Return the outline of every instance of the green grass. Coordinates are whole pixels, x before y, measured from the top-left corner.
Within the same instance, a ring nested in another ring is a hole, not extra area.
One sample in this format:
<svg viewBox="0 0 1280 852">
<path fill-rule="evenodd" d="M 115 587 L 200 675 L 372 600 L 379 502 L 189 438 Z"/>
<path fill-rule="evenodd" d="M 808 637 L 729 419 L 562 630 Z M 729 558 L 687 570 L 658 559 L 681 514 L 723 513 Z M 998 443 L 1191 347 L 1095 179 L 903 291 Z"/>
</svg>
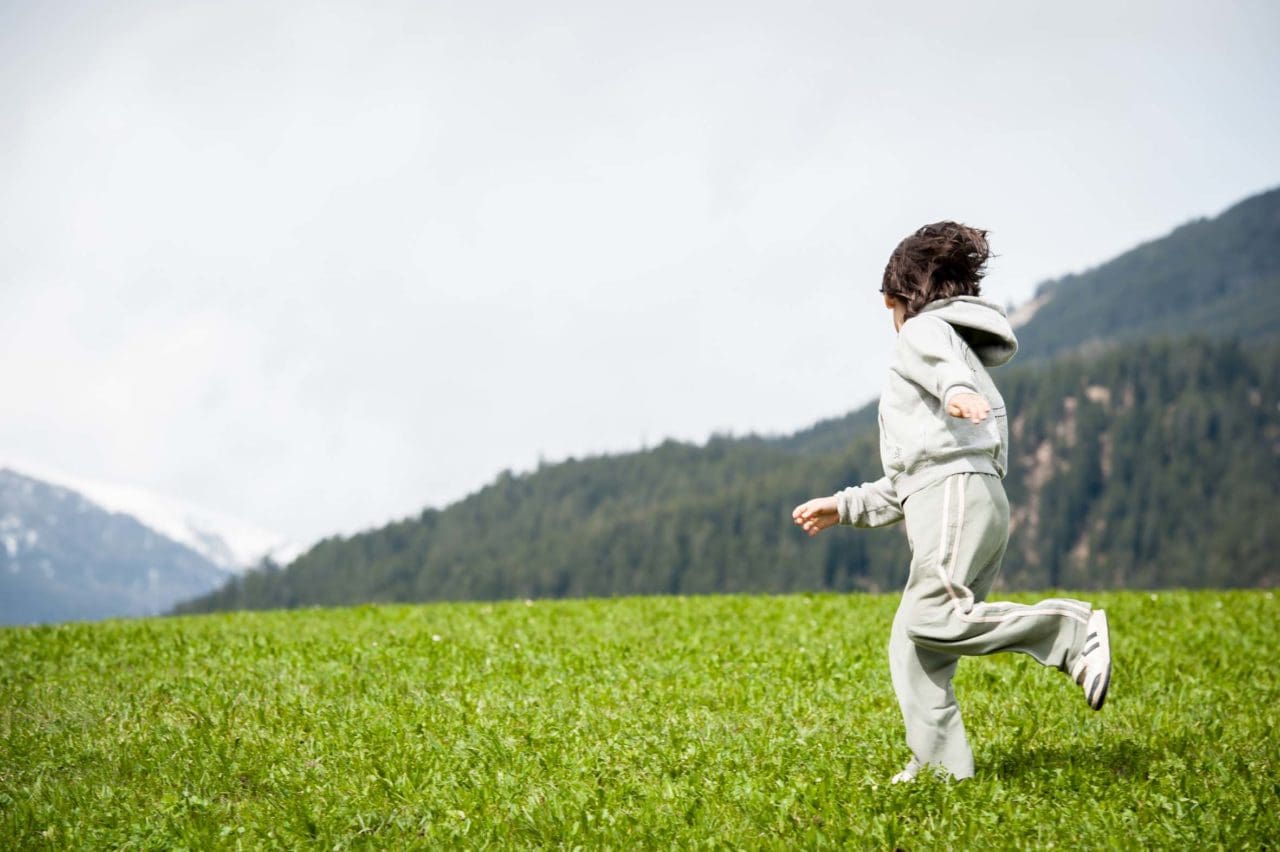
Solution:
<svg viewBox="0 0 1280 852">
<path fill-rule="evenodd" d="M 1280 836 L 1280 635 L 1280 606 L 1271 592 L 1098 594 L 1108 610 L 1118 664 L 1107 708 L 1094 714 L 1070 679 L 1019 654 L 963 661 L 956 683 L 977 760 L 978 778 L 962 783 L 885 784 L 907 759 L 884 651 L 896 598 L 853 596 L 650 598 L 375 607 L 190 617 L 0 630 L 0 848 L 554 847 L 1095 847 L 1230 848 L 1274 846 Z"/>
</svg>

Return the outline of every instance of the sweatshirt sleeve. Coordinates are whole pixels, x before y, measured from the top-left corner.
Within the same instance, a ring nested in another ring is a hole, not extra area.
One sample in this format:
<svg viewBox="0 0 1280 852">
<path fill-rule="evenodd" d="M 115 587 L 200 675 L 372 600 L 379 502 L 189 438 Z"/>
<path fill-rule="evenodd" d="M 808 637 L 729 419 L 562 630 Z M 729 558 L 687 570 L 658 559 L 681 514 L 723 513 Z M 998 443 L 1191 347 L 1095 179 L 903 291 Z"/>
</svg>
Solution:
<svg viewBox="0 0 1280 852">
<path fill-rule="evenodd" d="M 835 494 L 841 524 L 863 527 L 877 527 L 892 524 L 902 520 L 904 514 L 891 481 L 887 476 L 875 481 L 847 488 Z"/>
<path fill-rule="evenodd" d="M 945 404 L 957 392 L 979 393 L 972 371 L 956 345 L 957 335 L 945 320 L 932 317 L 916 317 L 903 324 L 899 336 L 899 365 L 904 376 Z"/>
</svg>

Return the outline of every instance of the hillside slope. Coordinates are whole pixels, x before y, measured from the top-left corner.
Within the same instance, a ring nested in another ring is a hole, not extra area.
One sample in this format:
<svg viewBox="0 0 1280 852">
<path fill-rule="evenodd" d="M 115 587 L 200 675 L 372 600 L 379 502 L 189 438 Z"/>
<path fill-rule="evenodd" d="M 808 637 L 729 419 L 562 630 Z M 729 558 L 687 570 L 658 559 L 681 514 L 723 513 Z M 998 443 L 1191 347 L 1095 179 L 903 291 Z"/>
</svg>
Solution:
<svg viewBox="0 0 1280 852">
<path fill-rule="evenodd" d="M 111 513 L 76 492 L 0 468 L 0 624 L 21 624 L 124 615 L 145 615 L 163 612 L 180 600 L 209 591 L 224 582 L 228 574 L 200 554 L 149 529 L 130 516 Z"/>
<path fill-rule="evenodd" d="M 280 534 L 259 527 L 242 519 L 211 510 L 179 498 L 130 483 L 74 475 L 23 459 L 7 459 L 0 455 L 0 467 L 59 488 L 74 492 L 109 513 L 130 516 L 144 526 L 174 542 L 186 546 L 225 571 L 237 572 L 258 564 L 264 557 L 290 561 L 301 553 L 303 548 Z"/>
<path fill-rule="evenodd" d="M 1164 237 L 1142 245 L 1090 271 L 1048 282 L 1038 289 L 1031 318 L 1018 328 L 1021 361 L 1047 357 L 1066 351 L 1152 337 L 1176 337 L 1190 334 L 1247 340 L 1271 339 L 1280 334 L 1280 188 L 1243 200 L 1214 219 L 1202 219 L 1183 225 Z"/>
<path fill-rule="evenodd" d="M 844 453 L 809 454 L 756 440 L 717 439 L 702 447 L 669 443 L 650 452 L 569 462 L 521 476 L 508 475 L 455 505 L 360 535 L 325 540 L 284 570 L 257 571 L 180 608 L 182 612 L 382 601 L 674 593 L 890 589 L 901 583 L 908 553 L 899 530 L 834 530 L 810 541 L 789 523 L 789 511 L 797 502 L 879 474 L 875 430 L 850 433 Z M 1134 344 L 1095 358 L 1076 358 L 1004 372 L 1000 379 L 1013 417 L 1011 467 L 1007 485 L 1014 508 L 1014 530 L 1004 581 L 1013 588 L 1276 585 L 1280 568 L 1271 556 L 1280 548 L 1280 530 L 1269 521 L 1280 513 L 1280 353 L 1245 349 L 1236 343 Z"/>
<path fill-rule="evenodd" d="M 1280 390 L 1280 189 L 1247 199 L 1214 219 L 1193 222 L 1089 272 L 1043 285 L 1037 311 L 1018 331 L 1023 348 L 1015 365 L 996 374 L 1014 418 L 1008 488 L 1014 508 L 1013 535 L 1004 579 L 1012 587 L 1275 585 L 1280 571 L 1270 556 L 1280 544 L 1270 519 L 1280 516 L 1280 424 L 1276 419 Z M 269 566 L 183 607 L 183 611 L 379 601 L 701 592 L 885 589 L 899 586 L 907 556 L 901 532 L 832 532 L 810 542 L 787 522 L 796 502 L 880 475 L 874 405 L 870 405 L 783 438 L 714 439 L 702 447 L 669 442 L 649 452 L 570 461 L 520 476 L 507 474 L 462 502 L 359 535 L 322 541 L 283 571 Z"/>
</svg>

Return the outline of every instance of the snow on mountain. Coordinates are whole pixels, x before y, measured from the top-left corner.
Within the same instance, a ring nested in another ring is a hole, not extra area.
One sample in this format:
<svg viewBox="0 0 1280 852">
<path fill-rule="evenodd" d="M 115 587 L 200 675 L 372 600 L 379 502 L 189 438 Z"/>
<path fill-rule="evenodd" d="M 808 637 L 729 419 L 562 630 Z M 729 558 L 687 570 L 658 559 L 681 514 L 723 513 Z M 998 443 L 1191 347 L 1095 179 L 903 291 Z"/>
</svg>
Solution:
<svg viewBox="0 0 1280 852">
<path fill-rule="evenodd" d="M 22 461 L 13 462 L 0 460 L 0 468 L 7 467 L 16 472 L 75 491 L 108 511 L 132 516 L 145 526 L 192 549 L 226 571 L 239 572 L 255 565 L 267 556 L 283 566 L 302 553 L 303 547 L 281 535 L 236 518 L 197 506 L 185 501 L 135 486 L 70 475 Z"/>
<path fill-rule="evenodd" d="M 190 547 L 170 539 L 130 515 L 106 510 L 76 491 L 15 472 L 7 467 L 0 469 L 0 615 L 0 625 L 53 623 L 60 621 L 155 615 L 172 609 L 179 602 L 205 594 L 227 583 L 227 571 Z"/>
</svg>

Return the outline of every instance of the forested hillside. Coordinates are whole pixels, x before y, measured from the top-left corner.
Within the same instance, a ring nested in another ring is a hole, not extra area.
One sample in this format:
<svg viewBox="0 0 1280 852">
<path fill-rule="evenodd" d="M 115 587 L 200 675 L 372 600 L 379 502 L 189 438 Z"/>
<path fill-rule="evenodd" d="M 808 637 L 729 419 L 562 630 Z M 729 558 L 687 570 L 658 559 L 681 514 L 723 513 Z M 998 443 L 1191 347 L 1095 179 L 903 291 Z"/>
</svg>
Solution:
<svg viewBox="0 0 1280 852">
<path fill-rule="evenodd" d="M 286 569 L 260 570 L 181 608 L 186 611 L 420 600 L 747 591 L 886 590 L 901 585 L 908 556 L 900 527 L 869 531 L 838 528 L 810 540 L 790 524 L 789 511 L 798 501 L 879 475 L 876 432 L 853 424 L 840 452 L 814 453 L 801 443 L 718 438 L 701 447 L 670 442 L 648 452 L 565 462 L 523 475 L 509 475 L 443 511 L 432 511 L 369 533 L 323 541 Z M 1280 354 L 1275 348 L 1247 349 L 1237 343 L 1190 342 L 1133 344 L 1094 358 L 1078 357 L 998 373 L 1011 413 L 1012 469 L 1006 482 L 1014 510 L 1013 539 L 1004 574 L 1006 588 L 1275 585 L 1280 579 L 1280 527 L 1272 522 L 1280 513 Z"/>
<path fill-rule="evenodd" d="M 1011 413 L 1011 469 L 1006 483 L 1013 507 L 1013 535 L 1003 581 L 1012 588 L 1276 585 L 1280 580 L 1280 524 L 1280 361 L 1280 189 L 1245 200 L 1215 219 L 1193 222 L 1089 272 L 1043 285 L 1034 315 L 1018 330 L 1022 348 L 1015 366 L 996 373 Z M 799 501 L 880 475 L 874 404 L 782 438 L 716 438 L 701 446 L 668 442 L 650 451 L 564 462 L 521 475 L 503 474 L 493 484 L 449 507 L 351 537 L 326 539 L 285 569 L 269 565 L 181 608 L 186 611 L 418 600 L 754 591 L 892 589 L 902 583 L 908 553 L 901 530 L 835 530 L 810 541 L 789 523 L 789 512 Z"/>
<path fill-rule="evenodd" d="M 1241 201 L 1216 218 L 1188 223 L 1162 238 L 1146 243 L 1092 270 L 1045 283 L 1038 289 L 1031 318 L 1019 328 L 1021 362 L 1070 350 L 1151 337 L 1174 337 L 1191 334 L 1256 341 L 1270 339 L 1280 333 L 1280 188 Z"/>
</svg>

